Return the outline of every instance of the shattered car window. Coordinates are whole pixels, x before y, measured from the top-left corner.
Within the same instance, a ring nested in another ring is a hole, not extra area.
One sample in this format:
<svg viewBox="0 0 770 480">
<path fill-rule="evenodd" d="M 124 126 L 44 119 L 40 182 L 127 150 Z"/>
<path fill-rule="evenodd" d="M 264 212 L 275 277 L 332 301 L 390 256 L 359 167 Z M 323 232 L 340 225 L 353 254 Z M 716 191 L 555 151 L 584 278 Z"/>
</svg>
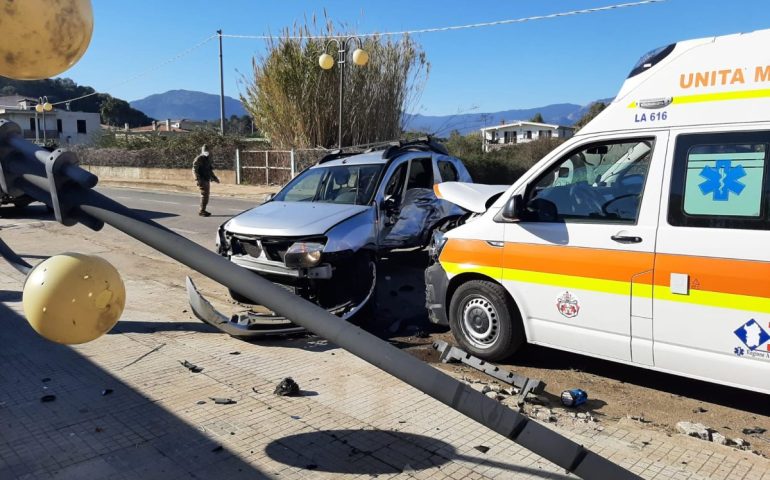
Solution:
<svg viewBox="0 0 770 480">
<path fill-rule="evenodd" d="M 364 205 L 370 203 L 376 189 L 382 167 L 381 165 L 341 165 L 337 166 L 314 168 L 307 170 L 294 179 L 281 191 L 273 199 L 277 201 L 296 202 L 304 201 L 357 205 Z"/>
</svg>

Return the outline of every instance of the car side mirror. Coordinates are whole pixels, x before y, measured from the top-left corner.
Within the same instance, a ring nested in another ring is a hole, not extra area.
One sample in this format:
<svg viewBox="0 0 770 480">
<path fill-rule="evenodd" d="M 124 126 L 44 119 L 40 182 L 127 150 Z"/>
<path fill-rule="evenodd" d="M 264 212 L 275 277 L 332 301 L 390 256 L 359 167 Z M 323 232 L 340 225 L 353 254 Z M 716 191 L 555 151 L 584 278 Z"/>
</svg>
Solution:
<svg viewBox="0 0 770 480">
<path fill-rule="evenodd" d="M 389 195 L 384 198 L 382 205 L 382 209 L 389 213 L 396 211 L 398 206 L 397 198 L 393 195 Z"/>
<path fill-rule="evenodd" d="M 513 195 L 505 203 L 501 212 L 501 216 L 503 220 L 509 221 L 513 221 L 519 219 L 520 215 L 519 214 L 520 206 L 523 200 L 521 195 Z"/>
<path fill-rule="evenodd" d="M 275 193 L 271 193 L 266 195 L 265 194 L 264 203 L 266 203 L 272 200 L 276 195 Z"/>
</svg>

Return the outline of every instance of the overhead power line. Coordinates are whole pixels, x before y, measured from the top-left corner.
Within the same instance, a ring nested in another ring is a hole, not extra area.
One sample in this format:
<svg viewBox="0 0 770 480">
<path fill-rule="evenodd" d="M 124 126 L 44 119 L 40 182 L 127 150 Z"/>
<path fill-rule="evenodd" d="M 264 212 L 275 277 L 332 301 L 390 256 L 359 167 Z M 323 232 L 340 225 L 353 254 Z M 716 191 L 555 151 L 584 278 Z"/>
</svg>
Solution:
<svg viewBox="0 0 770 480">
<path fill-rule="evenodd" d="M 357 37 L 362 38 L 379 36 L 432 33 L 489 27 L 521 23 L 572 16 L 596 13 L 611 10 L 641 6 L 658 3 L 662 3 L 669 0 L 643 0 L 641 1 L 617 4 L 599 7 L 575 10 L 550 14 L 533 16 L 520 18 L 451 26 L 409 30 L 343 35 L 346 37 Z M 277 37 L 273 35 L 249 35 L 223 34 L 222 37 L 227 38 L 233 38 L 263 40 L 269 40 Z M 306 36 L 296 35 L 281 38 L 296 39 L 314 39 L 335 38 L 335 35 L 314 35 Z"/>
<path fill-rule="evenodd" d="M 208 37 L 200 42 L 185 50 L 180 52 L 160 63 L 124 80 L 123 81 L 112 86 L 112 88 L 124 85 L 154 72 L 159 69 L 177 61 L 185 57 L 206 44 L 210 41 L 218 37 L 216 34 Z M 91 93 L 77 97 L 52 103 L 52 105 L 57 105 L 64 104 L 90 97 L 102 93 L 95 91 Z"/>
</svg>

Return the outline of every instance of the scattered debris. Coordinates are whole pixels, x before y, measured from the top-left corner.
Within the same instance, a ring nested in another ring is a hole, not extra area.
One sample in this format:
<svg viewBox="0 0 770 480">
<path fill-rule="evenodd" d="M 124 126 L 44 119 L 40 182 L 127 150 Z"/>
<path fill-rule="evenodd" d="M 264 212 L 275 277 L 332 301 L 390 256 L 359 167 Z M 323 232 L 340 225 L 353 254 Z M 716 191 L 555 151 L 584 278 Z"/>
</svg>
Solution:
<svg viewBox="0 0 770 480">
<path fill-rule="evenodd" d="M 586 402 L 588 398 L 587 392 L 578 388 L 567 390 L 562 392 L 561 397 L 561 402 L 564 406 L 569 407 L 576 407 Z"/>
<path fill-rule="evenodd" d="M 628 418 L 632 420 L 637 421 L 641 423 L 652 423 L 652 420 L 647 419 L 644 415 L 628 415 Z M 690 422 L 686 422 L 684 423 L 688 423 Z"/>
<path fill-rule="evenodd" d="M 223 451 L 223 447 L 222 445 L 218 445 L 211 450 L 213 452 L 219 452 Z"/>
<path fill-rule="evenodd" d="M 51 378 L 47 377 L 41 379 L 41 382 L 46 383 L 51 381 Z"/>
<path fill-rule="evenodd" d="M 700 406 L 692 410 L 694 414 L 695 413 L 704 413 L 708 412 L 708 410 Z"/>
<path fill-rule="evenodd" d="M 490 449 L 491 448 L 483 445 L 478 445 L 473 448 L 475 449 L 482 453 L 486 454 Z"/>
<path fill-rule="evenodd" d="M 677 430 L 681 433 L 690 436 L 702 439 L 702 440 L 710 441 L 710 434 L 707 428 L 703 424 L 684 421 L 679 421 L 676 425 Z"/>
<path fill-rule="evenodd" d="M 194 373 L 199 373 L 203 371 L 203 368 L 189 362 L 189 361 L 185 360 L 184 361 L 180 361 L 180 365 L 181 364 L 191 372 Z"/>
<path fill-rule="evenodd" d="M 754 427 L 752 428 L 746 428 L 742 429 L 742 433 L 746 435 L 758 434 L 762 434 L 766 432 L 768 430 L 767 429 L 759 427 Z"/>
<path fill-rule="evenodd" d="M 277 385 L 274 391 L 274 395 L 285 396 L 298 396 L 300 392 L 299 385 L 290 377 L 286 377 Z"/>
<path fill-rule="evenodd" d="M 106 396 L 111 394 L 113 393 L 113 389 L 105 388 L 107 389 L 102 390 L 101 394 L 102 396 Z"/>
<path fill-rule="evenodd" d="M 305 466 L 305 469 L 310 470 L 314 470 L 318 468 L 318 465 L 316 464 L 309 464 Z"/>
<path fill-rule="evenodd" d="M 234 352 L 229 352 L 230 355 L 239 355 L 242 353 L 239 351 L 232 351 Z"/>
<path fill-rule="evenodd" d="M 255 393 L 259 394 L 261 392 L 256 388 L 258 387 L 252 387 L 252 391 Z"/>
<path fill-rule="evenodd" d="M 236 404 L 237 402 L 234 400 L 230 398 L 224 397 L 210 397 L 210 398 L 215 404 L 224 405 Z"/>
<path fill-rule="evenodd" d="M 418 329 L 414 334 L 413 336 L 416 338 L 429 338 L 430 336 L 430 334 L 424 330 L 420 329 Z"/>
<path fill-rule="evenodd" d="M 745 450 L 749 449 L 750 443 L 740 438 L 736 438 L 732 439 L 732 441 L 738 449 Z"/>
<path fill-rule="evenodd" d="M 160 350 L 160 349 L 166 345 L 167 344 L 163 343 L 150 350 L 150 351 L 143 354 L 128 364 L 124 365 L 120 370 L 121 370 L 136 363 L 140 361 L 149 355 Z"/>
<path fill-rule="evenodd" d="M 40 398 L 40 401 L 43 403 L 52 402 L 56 400 L 56 396 L 51 394 L 47 395 L 45 395 Z"/>
<path fill-rule="evenodd" d="M 201 400 L 195 403 L 198 405 L 202 405 L 208 403 L 204 400 Z"/>
<path fill-rule="evenodd" d="M 291 417 L 292 419 L 297 420 L 301 419 L 301 417 L 296 415 L 291 415 Z"/>
<path fill-rule="evenodd" d="M 733 441 L 728 440 L 726 437 L 721 434 L 717 432 L 711 432 L 711 441 L 714 443 L 721 445 L 727 445 Z"/>
<path fill-rule="evenodd" d="M 94 432 L 96 433 L 100 433 L 104 431 L 104 429 L 100 427 L 95 427 Z"/>
<path fill-rule="evenodd" d="M 548 409 L 538 409 L 535 413 L 535 418 L 541 421 L 551 423 L 557 423 L 557 418 L 554 414 L 552 410 Z"/>
</svg>

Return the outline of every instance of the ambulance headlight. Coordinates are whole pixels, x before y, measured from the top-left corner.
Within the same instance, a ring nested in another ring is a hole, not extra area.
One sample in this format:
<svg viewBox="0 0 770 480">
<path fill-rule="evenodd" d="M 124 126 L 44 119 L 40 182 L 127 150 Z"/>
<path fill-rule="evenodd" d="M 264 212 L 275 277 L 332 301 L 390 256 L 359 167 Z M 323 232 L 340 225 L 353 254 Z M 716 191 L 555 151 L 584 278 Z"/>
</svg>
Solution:
<svg viewBox="0 0 770 480">
<path fill-rule="evenodd" d="M 434 231 L 432 237 L 429 247 L 429 251 L 428 252 L 430 257 L 433 261 L 437 262 L 442 250 L 446 243 L 447 239 L 445 236 L 444 232 L 438 231 Z"/>
<path fill-rule="evenodd" d="M 284 262 L 287 267 L 294 268 L 308 268 L 317 265 L 321 260 L 324 244 L 313 242 L 298 242 L 291 245 L 286 252 L 284 258 Z"/>
</svg>

